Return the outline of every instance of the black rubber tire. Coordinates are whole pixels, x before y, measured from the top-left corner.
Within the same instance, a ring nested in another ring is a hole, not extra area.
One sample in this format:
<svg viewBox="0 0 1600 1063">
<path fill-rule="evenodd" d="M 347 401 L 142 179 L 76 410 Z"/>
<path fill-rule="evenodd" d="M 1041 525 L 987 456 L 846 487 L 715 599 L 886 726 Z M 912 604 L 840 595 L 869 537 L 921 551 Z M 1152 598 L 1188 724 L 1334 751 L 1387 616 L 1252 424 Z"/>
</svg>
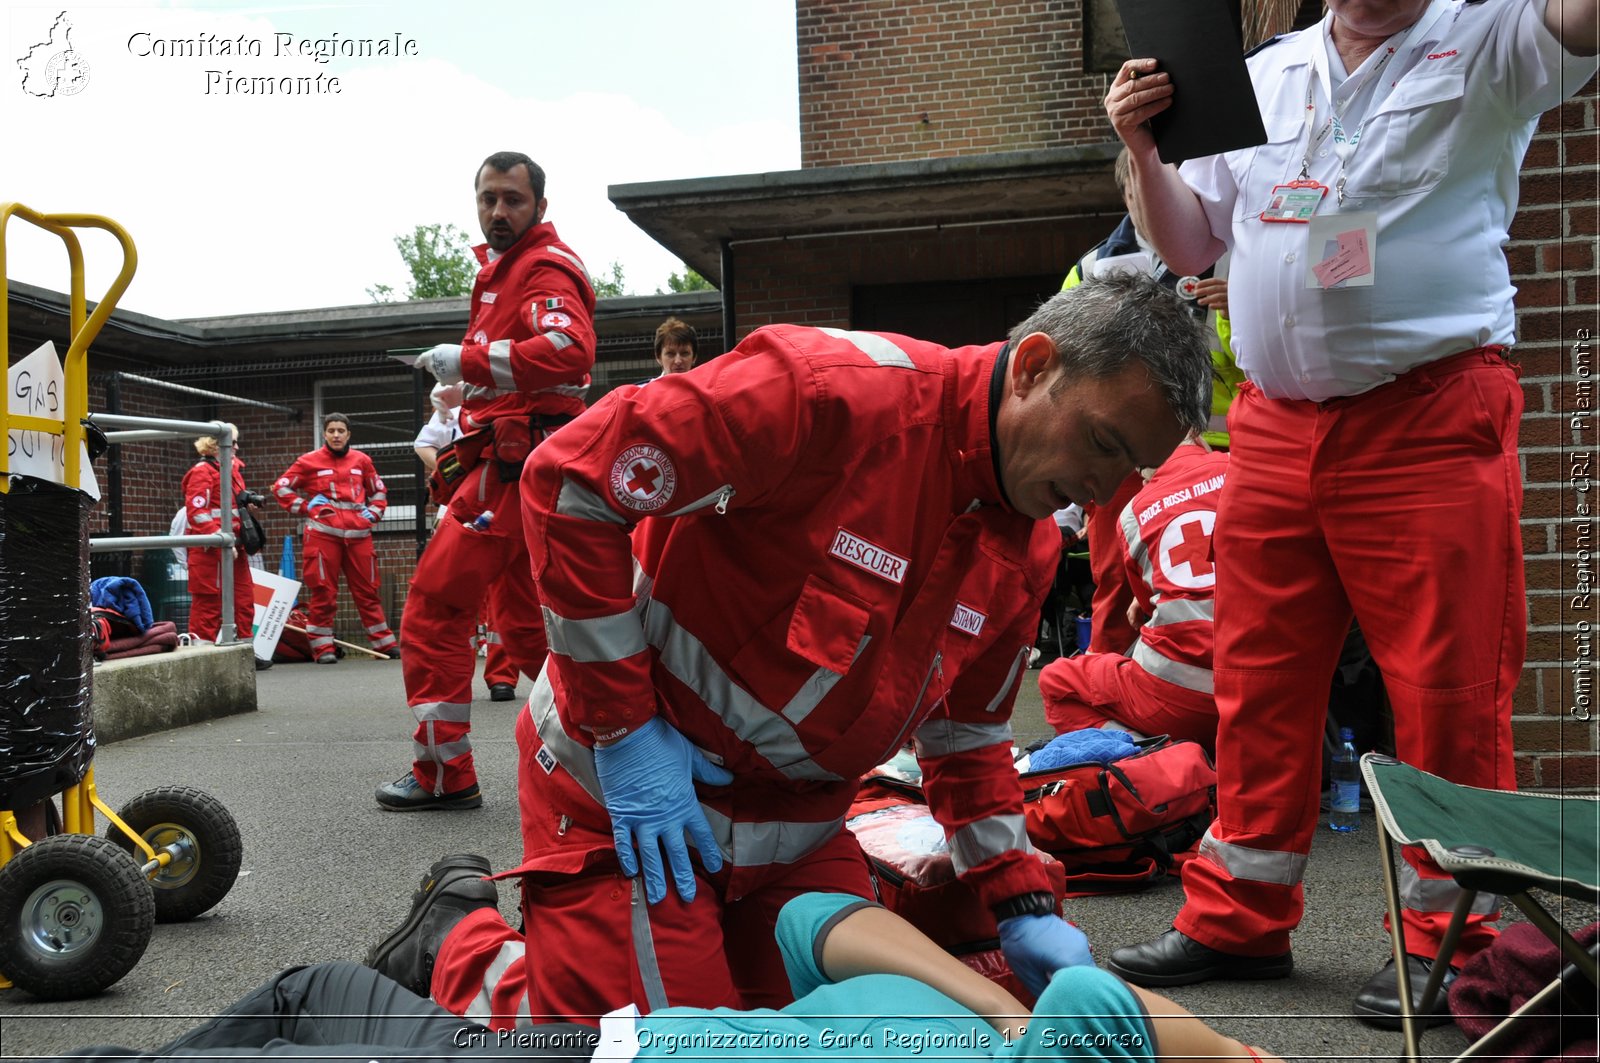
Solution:
<svg viewBox="0 0 1600 1063">
<path fill-rule="evenodd" d="M 19 988 L 43 1000 L 68 1000 L 96 995 L 120 979 L 138 963 L 150 941 L 154 924 L 154 901 L 139 864 L 113 843 L 93 835 L 66 834 L 47 837 L 16 853 L 0 870 L 0 970 Z"/>
<path fill-rule="evenodd" d="M 154 894 L 155 918 L 159 923 L 187 921 L 213 908 L 231 889 L 242 865 L 242 840 L 236 821 L 219 801 L 202 790 L 188 787 L 165 787 L 146 791 L 133 798 L 118 812 L 121 819 L 156 850 L 178 841 L 186 847 L 186 854 L 148 876 Z M 107 827 L 107 837 L 133 855 L 138 864 L 146 862 L 142 852 L 114 823 Z"/>
</svg>

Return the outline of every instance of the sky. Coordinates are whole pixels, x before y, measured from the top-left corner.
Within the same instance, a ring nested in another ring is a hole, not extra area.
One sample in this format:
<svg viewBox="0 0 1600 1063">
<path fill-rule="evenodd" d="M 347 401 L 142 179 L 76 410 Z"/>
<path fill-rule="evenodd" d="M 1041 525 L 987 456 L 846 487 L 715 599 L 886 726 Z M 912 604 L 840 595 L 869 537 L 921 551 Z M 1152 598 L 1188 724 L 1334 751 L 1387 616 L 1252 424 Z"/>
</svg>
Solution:
<svg viewBox="0 0 1600 1063">
<path fill-rule="evenodd" d="M 7 6 L 0 60 L 0 197 L 40 212 L 101 214 L 127 229 L 138 251 L 138 272 L 119 306 L 168 319 L 369 303 L 368 288 L 385 282 L 403 293 L 408 277 L 392 238 L 420 224 L 451 223 L 481 242 L 471 184 L 478 162 L 495 150 L 525 151 L 547 171 L 548 219 L 597 276 L 620 261 L 630 292 L 653 294 L 682 264 L 611 205 L 606 188 L 614 184 L 796 169 L 800 163 L 793 0 L 520 0 L 252 4 L 239 2 L 101 3 Z M 67 259 L 61 241 L 13 218 L 6 230 L 6 277 L 57 290 L 68 287 Z M 83 237 L 89 299 L 109 287 L 123 256 L 113 238 L 93 231 Z M 324 91 L 293 95 L 245 95 L 230 78 L 318 77 Z M 397 41 L 402 55 L 316 58 L 317 41 Z M 37 76 L 61 50 L 62 12 L 69 26 L 75 81 Z M 247 54 L 221 54 L 242 39 Z"/>
</svg>

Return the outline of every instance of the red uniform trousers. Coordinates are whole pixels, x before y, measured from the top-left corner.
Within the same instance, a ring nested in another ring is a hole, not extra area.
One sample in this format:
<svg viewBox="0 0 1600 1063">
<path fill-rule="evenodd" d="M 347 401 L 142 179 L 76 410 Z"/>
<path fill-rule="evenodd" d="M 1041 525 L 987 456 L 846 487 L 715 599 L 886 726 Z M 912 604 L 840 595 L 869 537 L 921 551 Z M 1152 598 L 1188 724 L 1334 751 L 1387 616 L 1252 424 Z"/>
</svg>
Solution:
<svg viewBox="0 0 1600 1063">
<path fill-rule="evenodd" d="M 526 942 L 491 909 L 475 913 L 451 931 L 439 953 L 432 978 L 432 996 L 442 1007 L 499 1029 L 512 1027 L 518 1015 L 583 1022 L 631 1002 L 650 1012 L 665 1006 L 754 1008 L 782 1006 L 793 998 L 772 929 L 784 903 L 804 892 L 823 891 L 875 897 L 865 857 L 848 829 L 794 864 L 773 866 L 771 879 L 738 899 L 723 896 L 726 873 L 708 877 L 698 868 L 696 899 L 686 905 L 671 888 L 661 904 L 646 905 L 641 879 L 624 879 L 616 863 L 608 816 L 560 766 L 548 774 L 535 759 L 542 745 L 528 710 L 518 716 L 519 795 L 526 853 L 549 852 L 555 840 L 590 853 L 582 868 L 570 874 L 534 873 L 523 877 L 522 911 Z"/>
<path fill-rule="evenodd" d="M 472 470 L 461 484 L 415 569 L 403 616 L 402 631 L 406 651 L 402 662 L 407 699 L 416 719 L 414 773 L 418 783 L 437 792 L 453 792 L 476 783 L 469 737 L 477 620 L 491 586 L 499 579 L 504 585 L 495 619 L 507 650 L 520 671 L 537 676 L 547 649 L 542 616 L 523 534 L 518 482 L 501 483 L 493 461 Z M 494 514 L 490 528 L 479 532 L 468 524 L 486 509 Z"/>
<path fill-rule="evenodd" d="M 1127 610 L 1133 599 L 1133 591 L 1124 568 L 1120 546 L 1123 535 L 1120 523 L 1121 513 L 1143 486 L 1142 476 L 1135 470 L 1120 484 L 1111 500 L 1103 506 L 1091 504 L 1084 507 L 1090 564 L 1095 585 L 1092 601 L 1092 633 L 1088 650 L 1097 653 L 1127 654 L 1137 637 L 1137 631 L 1127 619 Z"/>
<path fill-rule="evenodd" d="M 191 602 L 188 630 L 201 638 L 215 642 L 221 625 L 221 597 L 219 559 L 224 548 L 191 548 L 187 550 L 188 570 L 188 585 Z M 237 639 L 248 641 L 252 636 L 254 606 L 253 591 L 254 587 L 247 554 L 241 549 L 232 559 L 234 621 Z"/>
<path fill-rule="evenodd" d="M 518 683 L 519 669 L 505 648 L 496 617 L 501 608 L 505 607 L 500 600 L 503 592 L 503 581 L 496 581 L 490 588 L 487 605 L 484 613 L 486 657 L 483 673 L 483 678 L 486 685 L 506 684 L 515 687 Z"/>
<path fill-rule="evenodd" d="M 1320 756 L 1328 682 L 1353 612 L 1370 644 L 1393 704 L 1399 758 L 1462 785 L 1514 789 L 1511 698 L 1523 661 L 1526 633 L 1517 436 L 1523 401 L 1515 370 L 1497 354 L 1474 350 L 1419 368 L 1368 394 L 1325 402 L 1268 400 L 1247 383 L 1231 410 L 1232 460 L 1213 535 L 1217 559 L 1215 684 L 1220 717 L 1217 747 L 1218 818 L 1182 874 L 1187 897 L 1175 927 L 1206 945 L 1242 956 L 1283 953 L 1303 911 L 1302 871 L 1319 818 Z M 1409 951 L 1433 957 L 1459 891 L 1420 849 L 1405 848 L 1400 882 Z M 1481 895 L 1461 941 L 1460 963 L 1492 940 L 1496 898 Z"/>
<path fill-rule="evenodd" d="M 1056 660 L 1042 670 L 1039 679 L 1045 717 L 1058 734 L 1074 730 L 1124 725 L 1148 736 L 1165 734 L 1198 742 L 1210 752 L 1215 748 L 1218 718 L 1215 698 L 1206 692 L 1187 689 L 1152 675 L 1126 655 L 1105 653 L 1073 656 Z"/>
<path fill-rule="evenodd" d="M 315 657 L 334 655 L 333 628 L 337 605 L 337 590 L 341 572 L 357 609 L 371 646 L 375 651 L 384 652 L 396 645 L 396 638 L 387 621 L 378 594 L 378 573 L 374 544 L 370 535 L 358 538 L 344 538 L 327 535 L 308 527 L 304 535 L 303 546 L 305 582 L 309 591 L 307 628 Z"/>
</svg>

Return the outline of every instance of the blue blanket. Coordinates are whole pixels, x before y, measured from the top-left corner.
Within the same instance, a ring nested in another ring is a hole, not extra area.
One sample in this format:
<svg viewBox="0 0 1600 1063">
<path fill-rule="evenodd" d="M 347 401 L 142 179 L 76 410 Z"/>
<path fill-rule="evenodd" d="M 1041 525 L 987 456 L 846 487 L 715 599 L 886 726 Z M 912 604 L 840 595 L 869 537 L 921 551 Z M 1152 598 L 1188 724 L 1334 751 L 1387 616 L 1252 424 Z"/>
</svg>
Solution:
<svg viewBox="0 0 1600 1063">
<path fill-rule="evenodd" d="M 1028 766 L 1030 772 L 1054 769 L 1069 765 L 1088 762 L 1106 764 L 1134 754 L 1138 748 L 1128 733 L 1118 730 L 1085 729 L 1060 734 L 1047 745 L 1031 754 Z"/>
<path fill-rule="evenodd" d="M 125 617 L 143 634 L 153 623 L 153 614 L 146 594 L 139 582 L 131 577 L 112 576 L 95 579 L 90 583 L 90 601 L 92 606 L 115 609 Z"/>
</svg>

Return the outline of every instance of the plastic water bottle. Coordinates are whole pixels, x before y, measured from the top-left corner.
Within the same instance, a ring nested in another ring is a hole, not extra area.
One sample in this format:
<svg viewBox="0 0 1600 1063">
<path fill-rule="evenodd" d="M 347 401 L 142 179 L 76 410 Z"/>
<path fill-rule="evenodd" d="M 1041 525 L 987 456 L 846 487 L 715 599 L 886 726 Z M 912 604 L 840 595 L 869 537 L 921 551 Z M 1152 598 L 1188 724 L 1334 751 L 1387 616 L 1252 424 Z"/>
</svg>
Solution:
<svg viewBox="0 0 1600 1063">
<path fill-rule="evenodd" d="M 485 510 L 472 520 L 470 526 L 473 530 L 481 532 L 488 530 L 492 523 L 494 516 L 493 510 Z"/>
<path fill-rule="evenodd" d="M 1330 805 L 1329 827 L 1338 832 L 1349 832 L 1357 830 L 1360 825 L 1360 787 L 1358 757 L 1354 744 L 1353 731 L 1349 728 L 1340 728 L 1341 746 L 1333 752 L 1331 768 Z"/>
</svg>

